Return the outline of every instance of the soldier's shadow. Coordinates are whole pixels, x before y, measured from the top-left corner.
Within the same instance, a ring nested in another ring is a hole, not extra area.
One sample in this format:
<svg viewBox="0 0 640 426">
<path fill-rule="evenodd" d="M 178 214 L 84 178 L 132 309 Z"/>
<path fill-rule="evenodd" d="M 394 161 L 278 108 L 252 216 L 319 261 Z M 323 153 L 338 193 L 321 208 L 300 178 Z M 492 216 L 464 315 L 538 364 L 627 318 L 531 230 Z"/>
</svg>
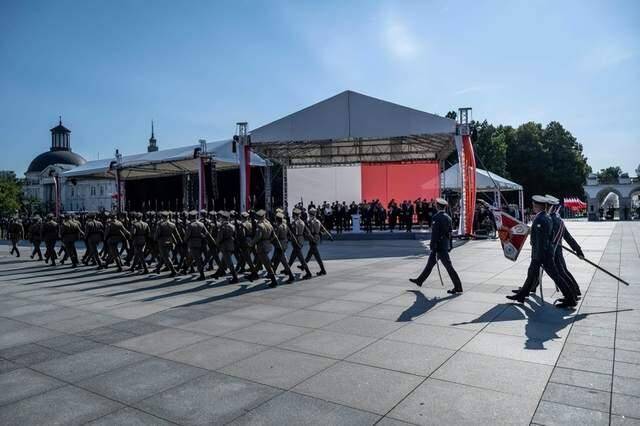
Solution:
<svg viewBox="0 0 640 426">
<path fill-rule="evenodd" d="M 542 301 L 538 296 L 527 300 L 527 304 L 522 305 L 507 303 L 500 304 L 495 306 L 475 319 L 471 321 L 452 324 L 453 326 L 478 323 L 518 321 L 526 320 L 524 333 L 526 338 L 524 348 L 530 350 L 546 350 L 544 344 L 549 341 L 562 338 L 559 333 L 567 327 L 586 318 L 591 315 L 607 314 L 631 310 L 629 309 L 595 312 L 575 314 L 571 311 L 556 307 L 552 304 Z"/>
<path fill-rule="evenodd" d="M 456 295 L 450 295 L 442 298 L 436 297 L 429 299 L 420 291 L 415 290 L 407 290 L 408 293 L 413 293 L 416 298 L 413 304 L 403 312 L 401 314 L 396 320 L 396 322 L 408 322 L 413 320 L 413 319 L 422 315 L 431 309 L 439 303 L 457 297 Z"/>
</svg>

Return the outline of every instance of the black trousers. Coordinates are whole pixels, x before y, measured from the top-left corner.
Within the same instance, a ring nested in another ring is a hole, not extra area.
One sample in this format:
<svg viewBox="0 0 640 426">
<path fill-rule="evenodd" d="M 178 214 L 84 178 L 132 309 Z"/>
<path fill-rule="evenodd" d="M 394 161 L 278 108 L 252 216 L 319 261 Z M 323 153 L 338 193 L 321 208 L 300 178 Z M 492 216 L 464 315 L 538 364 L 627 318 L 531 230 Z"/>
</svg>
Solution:
<svg viewBox="0 0 640 426">
<path fill-rule="evenodd" d="M 14 238 L 12 238 L 11 240 L 12 246 L 12 250 L 11 248 L 10 254 L 14 254 L 15 253 L 17 257 L 20 257 L 20 253 L 17 245 L 19 240 Z"/>
<path fill-rule="evenodd" d="M 275 246 L 272 258 L 272 263 L 274 272 L 276 272 L 280 264 L 282 264 L 286 273 L 287 273 L 290 278 L 292 278 L 293 274 L 291 270 L 287 261 L 286 256 L 282 249 L 281 250 L 279 246 Z M 284 250 L 286 251 L 287 242 L 282 245 Z"/>
<path fill-rule="evenodd" d="M 51 260 L 53 266 L 54 264 L 55 266 L 55 260 L 57 259 L 57 255 L 55 249 L 56 240 L 45 240 L 46 251 L 45 252 L 45 261 L 50 260 Z"/>
<path fill-rule="evenodd" d="M 438 251 L 431 251 L 426 265 L 422 272 L 417 279 L 422 284 L 429 276 L 436 264 L 438 260 L 440 260 L 452 281 L 454 286 L 454 290 L 459 291 L 463 291 L 461 281 L 451 262 L 448 251 L 444 250 Z"/>
<path fill-rule="evenodd" d="M 40 261 L 41 260 L 43 259 L 43 255 L 40 248 L 41 244 L 41 241 L 39 240 L 34 240 L 32 241 L 33 247 L 33 249 L 31 257 L 33 258 L 34 257 L 37 255 Z"/>
<path fill-rule="evenodd" d="M 562 248 L 558 247 L 555 253 L 554 260 L 559 273 L 563 277 L 565 281 L 571 285 L 573 291 L 576 296 L 582 293 L 581 292 L 578 283 L 568 269 L 566 265 L 565 260 L 563 254 Z"/>
<path fill-rule="evenodd" d="M 98 246 L 100 239 L 93 236 L 88 238 L 87 239 L 87 248 L 85 256 L 85 260 L 87 265 L 92 259 L 98 267 L 102 267 L 102 262 L 101 262 L 98 250 Z"/>
<path fill-rule="evenodd" d="M 133 258 L 131 264 L 131 270 L 134 270 L 139 267 L 141 269 L 145 272 L 148 272 L 148 268 L 145 259 L 145 255 L 146 241 L 137 242 L 135 240 L 133 243 Z"/>
<path fill-rule="evenodd" d="M 571 287 L 559 273 L 553 258 L 550 254 L 542 259 L 536 259 L 532 258 L 529 266 L 526 281 L 517 295 L 527 297 L 530 292 L 534 292 L 536 287 L 539 282 L 540 272 L 541 267 L 554 282 L 557 287 L 561 292 L 565 300 L 569 303 L 576 303 L 576 296 Z"/>
<path fill-rule="evenodd" d="M 294 260 L 298 259 L 301 264 L 302 269 L 304 270 L 307 275 L 311 274 L 306 261 L 302 252 L 302 246 L 292 242 L 292 251 L 289 258 L 288 265 L 292 267 Z"/>
</svg>

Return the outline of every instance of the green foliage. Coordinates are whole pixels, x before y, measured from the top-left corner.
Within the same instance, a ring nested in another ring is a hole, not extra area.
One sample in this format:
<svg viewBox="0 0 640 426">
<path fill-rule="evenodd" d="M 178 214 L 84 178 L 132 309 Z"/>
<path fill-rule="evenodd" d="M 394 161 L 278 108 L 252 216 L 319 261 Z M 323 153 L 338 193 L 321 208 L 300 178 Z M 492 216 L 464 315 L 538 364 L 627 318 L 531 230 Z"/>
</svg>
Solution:
<svg viewBox="0 0 640 426">
<path fill-rule="evenodd" d="M 0 216 L 6 216 L 16 214 L 20 208 L 21 190 L 19 183 L 14 179 L 2 178 L 0 181 Z"/>
<path fill-rule="evenodd" d="M 447 112 L 445 116 L 447 118 L 455 120 L 457 119 L 457 114 L 454 110 Z"/>
<path fill-rule="evenodd" d="M 622 175 L 622 169 L 618 166 L 611 166 L 604 169 L 601 169 L 599 173 L 597 173 L 598 178 L 600 183 L 611 184 L 618 182 L 618 178 Z"/>
</svg>

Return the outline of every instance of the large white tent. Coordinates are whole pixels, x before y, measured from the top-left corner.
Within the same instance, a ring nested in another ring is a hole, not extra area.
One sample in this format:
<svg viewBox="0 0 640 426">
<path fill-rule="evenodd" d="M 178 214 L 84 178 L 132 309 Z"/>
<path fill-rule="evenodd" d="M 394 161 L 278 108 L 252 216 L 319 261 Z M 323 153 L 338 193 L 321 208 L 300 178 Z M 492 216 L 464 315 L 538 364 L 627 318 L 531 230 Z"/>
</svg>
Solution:
<svg viewBox="0 0 640 426">
<path fill-rule="evenodd" d="M 476 168 L 476 192 L 494 192 L 497 188 L 501 191 L 520 191 L 524 188 L 518 184 L 487 170 Z M 459 191 L 461 187 L 460 167 L 456 164 L 445 171 L 441 174 L 442 190 L 450 190 Z"/>
</svg>

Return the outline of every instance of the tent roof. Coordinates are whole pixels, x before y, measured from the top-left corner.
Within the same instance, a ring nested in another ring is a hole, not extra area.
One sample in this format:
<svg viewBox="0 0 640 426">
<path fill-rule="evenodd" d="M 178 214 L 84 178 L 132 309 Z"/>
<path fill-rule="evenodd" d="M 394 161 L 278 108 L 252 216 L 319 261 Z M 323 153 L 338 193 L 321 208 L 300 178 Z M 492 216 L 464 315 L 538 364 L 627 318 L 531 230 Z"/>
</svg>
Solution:
<svg viewBox="0 0 640 426">
<path fill-rule="evenodd" d="M 456 129 L 456 121 L 351 91 L 345 91 L 251 131 L 252 148 L 272 158 L 294 160 L 289 164 L 308 165 L 319 165 L 342 164 L 367 161 L 388 161 L 422 159 L 432 159 L 446 155 L 454 149 L 452 137 Z"/>
<path fill-rule="evenodd" d="M 194 150 L 200 148 L 200 144 L 174 148 L 123 156 L 120 176 L 123 180 L 130 179 L 138 179 L 198 171 L 198 162 L 194 155 Z M 108 158 L 88 162 L 64 173 L 64 177 L 91 178 L 113 178 L 114 176 L 109 165 L 117 159 Z M 225 140 L 206 143 L 208 153 L 213 154 L 217 169 L 221 170 L 238 167 L 239 162 L 237 153 L 232 153 L 232 140 Z M 266 162 L 256 154 L 252 153 L 250 160 L 251 165 L 258 166 L 265 166 Z"/>
<path fill-rule="evenodd" d="M 523 190 L 522 186 L 487 170 L 476 168 L 476 187 L 478 192 L 491 192 L 495 190 L 494 182 L 498 185 L 499 189 L 505 191 L 510 191 Z M 443 189 L 456 190 L 460 190 L 461 186 L 460 172 L 458 164 L 456 164 L 449 168 L 442 173 L 443 185 Z"/>
</svg>

